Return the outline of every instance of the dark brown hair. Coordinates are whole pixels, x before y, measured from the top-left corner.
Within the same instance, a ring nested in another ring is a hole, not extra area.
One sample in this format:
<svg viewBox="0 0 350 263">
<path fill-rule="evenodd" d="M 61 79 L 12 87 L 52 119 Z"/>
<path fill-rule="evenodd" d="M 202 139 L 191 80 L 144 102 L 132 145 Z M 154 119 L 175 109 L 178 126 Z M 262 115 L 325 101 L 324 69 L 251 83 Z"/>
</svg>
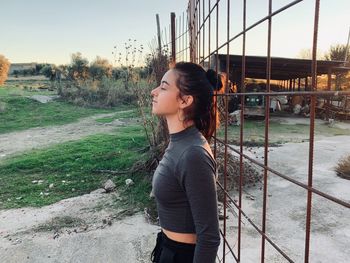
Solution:
<svg viewBox="0 0 350 263">
<path fill-rule="evenodd" d="M 201 66 L 195 63 L 189 62 L 177 62 L 172 68 L 177 74 L 176 84 L 180 91 L 179 96 L 181 98 L 185 95 L 189 95 L 193 96 L 193 103 L 184 109 L 184 113 L 185 117 L 184 121 L 193 120 L 195 125 L 207 140 L 210 143 L 212 135 L 214 133 L 215 129 L 219 127 L 219 114 L 217 109 L 215 115 L 215 104 L 216 96 L 214 96 L 214 92 L 221 89 L 222 85 L 221 79 L 215 71 L 211 69 L 207 71 Z"/>
</svg>

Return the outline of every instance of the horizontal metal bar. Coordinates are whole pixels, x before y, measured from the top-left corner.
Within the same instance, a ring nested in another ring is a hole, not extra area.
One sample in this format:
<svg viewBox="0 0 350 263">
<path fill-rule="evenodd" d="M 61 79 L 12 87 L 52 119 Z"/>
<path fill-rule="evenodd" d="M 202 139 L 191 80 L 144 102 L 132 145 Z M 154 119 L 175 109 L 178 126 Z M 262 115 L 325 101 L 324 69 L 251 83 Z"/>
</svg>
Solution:
<svg viewBox="0 0 350 263">
<path fill-rule="evenodd" d="M 261 167 L 265 169 L 266 169 L 274 174 L 291 182 L 307 190 L 309 190 L 329 200 L 348 208 L 350 208 L 350 203 L 346 202 L 342 200 L 327 194 L 309 186 L 281 173 L 267 166 L 242 153 L 242 154 L 237 150 L 232 147 L 231 145 L 227 144 L 227 148 L 228 147 L 232 150 L 239 155 L 241 155 L 252 162 Z M 221 140 L 214 136 L 213 136 L 217 141 L 224 145 L 226 143 Z"/>
<path fill-rule="evenodd" d="M 227 45 L 248 31 L 252 29 L 263 22 L 285 10 L 305 0 L 296 0 L 286 5 L 267 16 L 258 21 L 236 35 L 229 40 L 224 43 L 219 47 L 208 55 L 208 56 L 203 59 L 203 61 L 208 58 L 212 55 L 218 52 L 218 50 L 219 50 Z"/>
<path fill-rule="evenodd" d="M 244 212 L 237 204 L 235 200 L 233 200 L 231 196 L 229 194 L 220 183 L 220 182 L 217 181 L 216 183 L 217 183 L 224 192 L 224 193 L 236 207 L 243 215 L 254 228 L 263 236 L 264 236 L 269 243 L 285 258 L 290 262 L 294 262 L 293 260 L 288 257 L 286 253 L 285 253 L 264 233 L 260 230 L 257 226 Z"/>
<path fill-rule="evenodd" d="M 280 91 L 282 92 L 255 92 L 235 93 L 229 93 L 215 94 L 215 96 L 221 96 L 219 97 L 226 96 L 236 96 L 234 95 L 241 96 L 260 95 L 267 96 L 271 96 L 290 95 L 301 95 L 299 96 L 308 95 L 326 95 L 331 96 L 346 95 L 350 95 L 350 91 L 293 91 L 289 92 L 285 91 Z"/>
</svg>

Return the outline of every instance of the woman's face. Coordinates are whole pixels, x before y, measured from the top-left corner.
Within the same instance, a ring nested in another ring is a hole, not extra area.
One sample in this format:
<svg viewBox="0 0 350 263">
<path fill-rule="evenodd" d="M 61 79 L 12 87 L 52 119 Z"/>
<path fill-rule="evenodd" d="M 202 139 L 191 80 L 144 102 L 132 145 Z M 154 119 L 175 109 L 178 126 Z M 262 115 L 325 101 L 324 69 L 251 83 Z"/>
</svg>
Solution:
<svg viewBox="0 0 350 263">
<path fill-rule="evenodd" d="M 176 85 L 176 77 L 177 79 L 176 72 L 170 68 L 164 75 L 161 81 L 160 85 L 151 91 L 151 96 L 153 97 L 152 102 L 152 113 L 159 116 L 163 116 L 177 114 L 180 107 L 179 89 Z"/>
</svg>

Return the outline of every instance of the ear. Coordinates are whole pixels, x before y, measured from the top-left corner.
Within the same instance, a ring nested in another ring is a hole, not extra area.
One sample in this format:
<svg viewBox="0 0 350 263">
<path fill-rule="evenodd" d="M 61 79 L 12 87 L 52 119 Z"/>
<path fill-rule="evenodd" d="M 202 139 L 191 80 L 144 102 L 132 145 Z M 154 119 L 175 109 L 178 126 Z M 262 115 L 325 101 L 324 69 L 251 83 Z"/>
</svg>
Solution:
<svg viewBox="0 0 350 263">
<path fill-rule="evenodd" d="M 180 103 L 179 107 L 182 109 L 183 109 L 189 106 L 193 103 L 193 96 L 191 95 L 185 95 L 181 98 L 183 99 L 180 99 L 179 103 Z"/>
</svg>

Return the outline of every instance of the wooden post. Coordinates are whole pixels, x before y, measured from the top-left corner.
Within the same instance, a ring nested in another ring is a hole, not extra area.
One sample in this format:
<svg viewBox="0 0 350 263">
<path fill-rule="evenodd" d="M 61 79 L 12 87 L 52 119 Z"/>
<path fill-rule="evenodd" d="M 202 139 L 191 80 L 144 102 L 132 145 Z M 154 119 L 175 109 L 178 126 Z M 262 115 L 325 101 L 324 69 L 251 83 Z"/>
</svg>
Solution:
<svg viewBox="0 0 350 263">
<path fill-rule="evenodd" d="M 330 91 L 331 89 L 332 74 L 331 76 L 332 71 L 331 68 L 328 68 L 327 77 L 327 90 Z M 327 96 L 326 105 L 326 113 L 325 111 L 326 116 L 326 120 L 329 120 L 330 114 L 329 110 L 330 108 L 330 104 L 331 102 L 329 96 Z"/>
<path fill-rule="evenodd" d="M 159 16 L 160 15 L 156 14 L 157 30 L 158 46 L 158 51 L 160 55 L 162 51 L 161 42 L 160 26 Z"/>
<path fill-rule="evenodd" d="M 296 79 L 293 79 L 293 89 L 292 87 L 293 93 L 295 91 Z"/>
<path fill-rule="evenodd" d="M 175 13 L 172 12 L 171 15 L 171 38 L 172 54 L 171 52 L 172 59 L 172 63 L 176 63 L 176 47 L 175 43 L 176 39 L 175 32 Z"/>
<path fill-rule="evenodd" d="M 308 89 L 308 77 L 306 77 L 305 80 L 305 85 L 304 90 L 307 91 Z"/>
</svg>

